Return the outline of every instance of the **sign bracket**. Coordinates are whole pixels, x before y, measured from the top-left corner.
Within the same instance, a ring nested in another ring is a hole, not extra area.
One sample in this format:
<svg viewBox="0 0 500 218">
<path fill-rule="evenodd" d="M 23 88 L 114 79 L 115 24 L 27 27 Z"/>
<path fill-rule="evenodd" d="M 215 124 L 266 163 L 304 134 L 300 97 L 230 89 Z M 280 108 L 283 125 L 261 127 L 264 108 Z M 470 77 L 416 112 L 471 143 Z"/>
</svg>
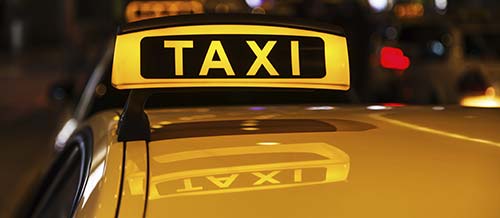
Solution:
<svg viewBox="0 0 500 218">
<path fill-rule="evenodd" d="M 149 119 L 147 115 L 144 111 L 145 102 L 146 102 L 151 93 L 149 90 L 141 89 L 137 89 L 135 90 L 131 90 L 124 108 L 119 120 L 117 132 L 118 137 L 118 141 L 130 141 L 141 140 L 150 141 L 150 126 Z"/>
</svg>

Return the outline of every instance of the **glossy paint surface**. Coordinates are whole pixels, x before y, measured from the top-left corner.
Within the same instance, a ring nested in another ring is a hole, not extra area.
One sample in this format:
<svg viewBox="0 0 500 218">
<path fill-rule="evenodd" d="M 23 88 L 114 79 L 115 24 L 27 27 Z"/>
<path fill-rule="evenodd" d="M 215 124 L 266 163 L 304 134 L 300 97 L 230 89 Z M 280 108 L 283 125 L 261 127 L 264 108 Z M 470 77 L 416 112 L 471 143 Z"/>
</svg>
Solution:
<svg viewBox="0 0 500 218">
<path fill-rule="evenodd" d="M 406 106 L 394 107 L 379 105 L 356 107 L 337 105 L 299 105 L 295 106 L 257 106 L 166 109 L 147 111 L 152 126 L 152 142 L 133 142 L 136 146 L 131 150 L 127 145 L 127 156 L 138 161 L 137 167 L 126 168 L 125 178 L 132 178 L 127 169 L 133 169 L 135 177 L 124 182 L 121 202 L 129 202 L 123 211 L 136 211 L 120 213 L 120 217 L 163 217 L 167 216 L 178 217 L 498 217 L 500 213 L 500 189 L 500 136 L 497 132 L 500 115 L 500 110 L 436 106 L 418 107 Z M 86 205 L 93 205 L 97 199 L 92 193 Z M 100 195 L 117 193 L 102 191 Z"/>
<path fill-rule="evenodd" d="M 273 106 L 252 110 L 253 107 L 232 107 L 156 110 L 148 112 L 154 128 L 150 145 L 150 190 L 146 213 L 146 217 L 162 217 L 167 214 L 177 217 L 412 217 L 496 217 L 500 215 L 500 192 L 497 187 L 500 182 L 500 136 L 497 132 L 500 115 L 499 110 L 434 107 L 379 107 L 353 107 L 311 105 L 307 106 Z M 329 158 L 340 165 L 323 163 Z"/>
</svg>

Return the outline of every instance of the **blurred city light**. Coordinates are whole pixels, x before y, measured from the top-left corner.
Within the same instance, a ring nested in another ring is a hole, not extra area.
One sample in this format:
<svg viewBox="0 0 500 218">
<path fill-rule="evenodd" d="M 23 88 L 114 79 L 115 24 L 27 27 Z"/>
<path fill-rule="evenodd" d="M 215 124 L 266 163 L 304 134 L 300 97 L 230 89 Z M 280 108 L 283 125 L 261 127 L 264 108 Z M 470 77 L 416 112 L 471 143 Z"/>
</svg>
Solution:
<svg viewBox="0 0 500 218">
<path fill-rule="evenodd" d="M 254 8 L 259 7 L 263 4 L 263 0 L 245 0 L 245 1 L 249 7 Z"/>
<path fill-rule="evenodd" d="M 468 97 L 464 98 L 461 102 L 461 105 L 467 107 L 472 107 L 491 108 L 500 108 L 500 98 L 491 97 L 487 96 L 477 96 L 473 97 Z"/>
<path fill-rule="evenodd" d="M 390 102 L 388 103 L 384 103 L 383 106 L 390 107 L 402 107 L 406 106 L 405 104 L 394 102 Z"/>
<path fill-rule="evenodd" d="M 374 111 L 383 110 L 388 110 L 392 109 L 391 107 L 387 107 L 382 105 L 369 105 L 371 106 L 367 106 L 366 109 L 371 110 L 376 110 Z"/>
<path fill-rule="evenodd" d="M 447 6 L 447 0 L 435 0 L 434 2 L 436 9 L 441 10 L 446 10 Z"/>
<path fill-rule="evenodd" d="M 469 107 L 491 108 L 500 108 L 500 97 L 497 97 L 495 91 L 494 87 L 489 87 L 485 92 L 485 94 L 480 96 L 471 96 L 463 98 L 460 103 L 462 106 Z"/>
<path fill-rule="evenodd" d="M 154 18 L 159 17 L 170 16 L 182 14 L 195 14 L 204 13 L 204 8 L 202 3 L 198 1 L 193 0 L 189 1 L 132 1 L 126 6 L 125 15 L 128 22 L 133 22 L 141 20 Z"/>
<path fill-rule="evenodd" d="M 399 4 L 395 6 L 394 11 L 397 17 L 404 18 L 411 18 L 422 17 L 424 14 L 424 8 L 422 4 L 420 3 L 408 3 L 404 4 Z"/>
<path fill-rule="evenodd" d="M 259 111 L 266 110 L 266 107 L 258 106 L 252 106 L 254 107 L 250 107 L 249 110 L 255 111 Z"/>
<path fill-rule="evenodd" d="M 331 110 L 335 109 L 335 107 L 329 106 L 312 106 L 307 108 L 306 109 L 306 110 L 315 111 L 327 110 Z"/>
<path fill-rule="evenodd" d="M 496 96 L 496 93 L 494 87 L 488 87 L 485 91 L 485 95 L 487 96 L 494 97 Z"/>
<path fill-rule="evenodd" d="M 406 57 L 401 49 L 393 47 L 388 47 L 386 46 L 381 49 L 380 56 L 380 63 L 383 68 L 397 70 L 405 70 L 409 67 L 410 63 L 410 61 L 408 57 Z"/>
<path fill-rule="evenodd" d="M 443 106 L 434 106 L 433 105 L 432 110 L 440 111 L 445 110 L 445 107 Z"/>
<path fill-rule="evenodd" d="M 445 48 L 443 44 L 439 41 L 432 41 L 431 44 L 431 51 L 435 54 L 439 56 L 442 56 L 445 52 Z"/>
<path fill-rule="evenodd" d="M 371 8 L 377 12 L 380 12 L 387 9 L 391 5 L 392 1 L 393 0 L 368 0 L 368 2 Z"/>
</svg>

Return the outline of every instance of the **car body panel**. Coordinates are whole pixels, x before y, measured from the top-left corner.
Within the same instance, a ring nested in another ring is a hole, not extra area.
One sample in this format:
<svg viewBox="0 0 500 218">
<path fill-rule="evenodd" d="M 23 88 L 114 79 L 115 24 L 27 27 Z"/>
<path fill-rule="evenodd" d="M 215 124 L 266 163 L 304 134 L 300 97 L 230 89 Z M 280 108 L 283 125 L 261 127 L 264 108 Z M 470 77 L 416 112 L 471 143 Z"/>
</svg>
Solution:
<svg viewBox="0 0 500 218">
<path fill-rule="evenodd" d="M 227 217 L 231 216 L 246 217 L 355 217 L 368 216 L 407 217 L 497 217 L 499 209 L 500 191 L 496 188 L 500 182 L 500 137 L 495 130 L 500 120 L 500 111 L 495 109 L 477 109 L 456 107 L 361 107 L 313 105 L 291 106 L 247 106 L 148 110 L 152 129 L 152 142 L 139 141 L 126 142 L 126 156 L 123 155 L 124 142 L 116 142 L 117 113 L 112 111 L 96 114 L 85 124 L 91 127 L 94 135 L 93 158 L 90 175 L 75 217 L 112 217 L 118 212 L 120 217 L 163 217 L 167 214 L 176 217 Z M 122 182 L 122 166 L 124 158 L 126 165 Z"/>
<path fill-rule="evenodd" d="M 152 140 L 149 144 L 149 197 L 146 208 L 146 217 L 162 217 L 167 214 L 176 217 L 363 217 L 496 217 L 500 208 L 500 192 L 497 187 L 500 182 L 500 138 L 495 129 L 500 120 L 499 111 L 492 109 L 469 109 L 457 107 L 419 107 L 385 108 L 380 111 L 372 111 L 362 107 L 301 106 L 231 107 L 147 110 L 153 129 Z M 315 167 L 326 167 L 325 163 L 313 164 L 327 156 L 322 150 L 331 150 L 330 154 L 336 154 L 343 167 L 332 170 L 340 176 L 333 180 L 326 179 L 325 170 L 310 170 Z M 171 178 L 173 171 L 183 174 L 171 183 L 163 183 L 157 178 Z M 298 147 L 303 148 L 305 152 L 289 152 Z M 283 152 L 269 152 L 268 148 L 273 147 Z M 245 149 L 254 154 L 244 154 Z M 302 181 L 297 182 L 300 172 Z M 190 155 L 191 160 L 182 159 Z M 174 195 L 181 192 L 190 194 Z M 128 190 L 124 187 L 125 197 Z"/>
<path fill-rule="evenodd" d="M 148 161 L 148 153 L 146 143 L 145 141 L 131 141 L 127 142 L 124 142 L 126 150 L 125 161 L 125 167 L 124 176 L 122 184 L 122 194 L 117 217 L 143 217 L 145 208 L 147 191 Z"/>
<path fill-rule="evenodd" d="M 112 217 L 116 214 L 116 210 L 120 194 L 119 193 L 122 175 L 123 147 L 123 142 L 116 142 L 117 113 L 113 111 L 107 111 L 94 115 L 86 122 L 81 124 L 81 126 L 88 126 L 92 129 L 93 137 L 92 154 L 93 152 L 92 162 L 88 179 L 81 199 L 75 212 L 75 217 Z"/>
</svg>

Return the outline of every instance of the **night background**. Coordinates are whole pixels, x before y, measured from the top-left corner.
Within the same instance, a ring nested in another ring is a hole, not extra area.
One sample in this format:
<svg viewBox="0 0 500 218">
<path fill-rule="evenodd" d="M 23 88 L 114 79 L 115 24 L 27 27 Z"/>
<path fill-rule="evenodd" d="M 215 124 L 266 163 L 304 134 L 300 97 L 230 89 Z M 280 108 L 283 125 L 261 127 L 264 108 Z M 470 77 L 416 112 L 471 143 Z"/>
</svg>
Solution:
<svg viewBox="0 0 500 218">
<path fill-rule="evenodd" d="M 0 217 L 9 217 L 23 198 L 39 180 L 46 171 L 57 152 L 54 146 L 57 133 L 71 116 L 88 79 L 99 63 L 120 24 L 153 17 L 195 13 L 253 13 L 295 17 L 323 22 L 340 26 L 346 31 L 350 57 L 351 83 L 350 97 L 339 102 L 365 105 L 372 104 L 410 105 L 415 104 L 435 105 L 464 104 L 464 97 L 472 95 L 495 95 L 495 90 L 499 90 L 500 72 L 500 2 L 495 0 L 290 0 L 231 0 L 157 1 L 155 6 L 145 1 L 99 0 L 0 0 L 0 133 L 2 177 L 0 184 Z"/>
</svg>

